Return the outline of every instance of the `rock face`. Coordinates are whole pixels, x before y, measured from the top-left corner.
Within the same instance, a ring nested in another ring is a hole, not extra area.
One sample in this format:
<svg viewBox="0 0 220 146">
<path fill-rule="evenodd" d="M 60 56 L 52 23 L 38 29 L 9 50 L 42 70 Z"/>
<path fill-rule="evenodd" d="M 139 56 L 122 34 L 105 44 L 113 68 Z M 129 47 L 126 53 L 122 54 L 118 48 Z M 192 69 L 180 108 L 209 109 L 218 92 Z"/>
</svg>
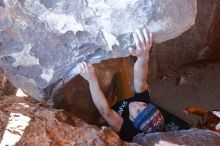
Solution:
<svg viewBox="0 0 220 146">
<path fill-rule="evenodd" d="M 59 146 L 68 145 L 97 146 L 101 146 L 105 145 L 110 146 L 137 146 L 138 144 L 146 146 L 152 146 L 157 143 L 161 140 L 166 141 L 177 144 L 181 144 L 187 146 L 219 146 L 220 140 L 220 134 L 205 130 L 193 129 L 189 130 L 185 130 L 176 132 L 156 133 L 146 135 L 140 134 L 135 137 L 133 141 L 134 143 L 128 143 L 120 140 L 118 136 L 115 132 L 108 128 L 99 128 L 95 126 L 90 125 L 66 112 L 62 110 L 58 110 L 50 109 L 44 107 L 40 105 L 40 103 L 28 98 L 20 98 L 13 96 L 7 96 L 5 97 L 0 97 L 0 136 L 1 138 L 0 145 L 15 145 L 19 146 L 28 145 L 39 146 L 37 145 L 46 146 L 54 145 Z"/>
<path fill-rule="evenodd" d="M 65 145 L 78 146 L 101 146 L 105 145 L 110 146 L 137 146 L 137 144 L 121 141 L 117 134 L 113 131 L 108 128 L 99 128 L 96 126 L 89 125 L 81 120 L 76 118 L 65 112 L 46 108 L 40 106 L 38 102 L 28 99 L 19 98 L 13 96 L 9 97 L 0 97 L 0 134 L 1 140 L 0 145 L 14 145 L 21 146 L 25 145 L 42 146 L 48 146 L 52 145 L 61 146 Z"/>
<path fill-rule="evenodd" d="M 172 132 L 160 133 L 154 133 L 146 135 L 142 134 L 138 134 L 138 135 L 134 137 L 133 141 L 141 145 L 148 146 L 152 146 L 157 143 L 160 143 L 161 140 L 169 142 L 176 144 L 188 146 L 219 146 L 220 142 L 220 134 L 207 130 L 193 129 L 189 129 L 191 130 L 185 130 Z"/>
<path fill-rule="evenodd" d="M 119 0 L 87 0 L 59 0 L 55 1 L 51 0 L 2 0 L 0 4 L 0 65 L 7 73 L 10 79 L 15 86 L 21 88 L 30 95 L 39 100 L 47 99 L 73 77 L 78 73 L 74 68 L 76 64 L 82 61 L 86 61 L 92 63 L 96 63 L 106 59 L 128 56 L 128 47 L 134 44 L 131 32 L 138 28 L 148 27 L 149 30 L 154 33 L 154 40 L 158 43 L 177 37 L 192 26 L 195 21 L 197 10 L 197 0 Z"/>
</svg>

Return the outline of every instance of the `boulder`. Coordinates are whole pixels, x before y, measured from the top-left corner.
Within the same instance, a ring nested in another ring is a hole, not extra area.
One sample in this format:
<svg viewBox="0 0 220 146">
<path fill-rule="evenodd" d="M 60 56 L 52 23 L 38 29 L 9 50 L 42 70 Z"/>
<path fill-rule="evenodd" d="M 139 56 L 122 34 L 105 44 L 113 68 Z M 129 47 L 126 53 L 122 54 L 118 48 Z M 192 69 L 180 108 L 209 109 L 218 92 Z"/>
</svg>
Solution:
<svg viewBox="0 0 220 146">
<path fill-rule="evenodd" d="M 209 130 L 193 129 L 189 129 L 191 130 L 185 130 L 169 132 L 160 132 L 156 133 L 148 134 L 141 133 L 134 137 L 133 142 L 137 143 L 141 145 L 148 146 L 152 146 L 159 143 L 165 143 L 178 144 L 173 146 L 181 145 L 188 146 L 219 146 L 220 142 L 220 134 Z"/>
<path fill-rule="evenodd" d="M 119 0 L 64 0 L 8 0 L 4 0 L 0 2 L 0 67 L 4 69 L 13 85 L 23 90 L 28 94 L 40 101 L 49 99 L 72 78 L 76 76 L 78 72 L 75 67 L 79 62 L 84 61 L 94 64 L 107 59 L 129 56 L 128 47 L 135 45 L 132 37 L 132 33 L 135 29 L 140 28 L 147 27 L 150 31 L 154 33 L 154 41 L 158 43 L 175 38 L 190 28 L 195 22 L 197 10 L 197 0 Z"/>
<path fill-rule="evenodd" d="M 51 109 L 40 106 L 40 103 L 33 100 L 29 98 L 19 98 L 14 96 L 0 97 L 0 134 L 1 140 L 0 145 L 14 145 L 21 146 L 25 145 L 38 146 L 48 146 L 52 145 L 61 146 L 65 145 L 78 146 L 101 146 L 105 145 L 112 146 L 138 146 L 138 144 L 133 143 L 129 143 L 122 141 L 119 137 L 114 131 L 109 128 L 100 128 L 96 126 L 92 126 L 64 111 Z"/>
</svg>

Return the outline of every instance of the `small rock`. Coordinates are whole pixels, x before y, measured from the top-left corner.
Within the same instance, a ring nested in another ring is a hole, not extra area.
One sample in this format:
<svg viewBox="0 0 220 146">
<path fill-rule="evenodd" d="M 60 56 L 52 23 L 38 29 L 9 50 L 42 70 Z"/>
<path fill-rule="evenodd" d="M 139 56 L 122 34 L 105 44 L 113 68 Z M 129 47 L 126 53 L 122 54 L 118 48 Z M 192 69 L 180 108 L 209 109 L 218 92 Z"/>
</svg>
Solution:
<svg viewBox="0 0 220 146">
<path fill-rule="evenodd" d="M 177 80 L 176 84 L 177 86 L 186 84 L 187 82 L 186 77 L 182 76 L 180 77 L 178 77 Z"/>
</svg>

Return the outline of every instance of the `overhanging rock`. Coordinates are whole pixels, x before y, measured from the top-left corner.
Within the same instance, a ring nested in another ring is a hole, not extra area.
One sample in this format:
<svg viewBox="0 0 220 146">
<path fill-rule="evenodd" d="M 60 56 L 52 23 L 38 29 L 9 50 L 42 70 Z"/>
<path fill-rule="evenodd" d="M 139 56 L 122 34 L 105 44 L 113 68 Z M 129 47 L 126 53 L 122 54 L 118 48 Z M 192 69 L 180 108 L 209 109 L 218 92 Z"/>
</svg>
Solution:
<svg viewBox="0 0 220 146">
<path fill-rule="evenodd" d="M 69 80 L 77 74 L 74 68 L 76 64 L 82 61 L 86 61 L 92 63 L 96 63 L 111 58 L 124 57 L 129 55 L 128 51 L 128 47 L 134 44 L 131 32 L 138 28 L 147 27 L 150 31 L 154 33 L 154 42 L 159 43 L 177 37 L 192 26 L 195 21 L 197 10 L 197 0 L 104 0 L 49 0 L 2 0 L 0 3 L 0 65 L 7 73 L 10 79 L 15 86 L 21 88 L 30 95 L 39 100 L 47 99 L 53 93 L 54 93 Z"/>
</svg>

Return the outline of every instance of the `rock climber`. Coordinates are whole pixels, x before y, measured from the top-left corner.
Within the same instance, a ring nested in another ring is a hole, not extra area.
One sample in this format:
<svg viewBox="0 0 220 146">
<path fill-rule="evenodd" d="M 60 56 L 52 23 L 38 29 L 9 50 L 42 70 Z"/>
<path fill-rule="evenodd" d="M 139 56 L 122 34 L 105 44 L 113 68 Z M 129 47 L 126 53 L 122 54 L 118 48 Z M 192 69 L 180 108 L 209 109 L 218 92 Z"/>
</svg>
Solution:
<svg viewBox="0 0 220 146">
<path fill-rule="evenodd" d="M 84 62 L 78 64 L 80 74 L 84 79 L 88 81 L 92 99 L 96 107 L 100 113 L 104 118 L 108 124 L 113 130 L 119 134 L 120 138 L 126 141 L 132 141 L 133 137 L 139 133 L 143 132 L 150 133 L 160 131 L 171 131 L 190 128 L 185 122 L 155 105 L 150 99 L 148 90 L 147 77 L 148 71 L 149 53 L 152 47 L 153 43 L 153 34 L 144 28 L 143 30 L 138 29 L 133 33 L 133 37 L 135 42 L 136 47 L 129 49 L 130 54 L 137 57 L 136 61 L 134 65 L 134 86 L 135 94 L 133 97 L 121 100 L 112 107 L 110 107 L 108 103 L 104 94 L 100 88 L 93 66 Z"/>
</svg>

